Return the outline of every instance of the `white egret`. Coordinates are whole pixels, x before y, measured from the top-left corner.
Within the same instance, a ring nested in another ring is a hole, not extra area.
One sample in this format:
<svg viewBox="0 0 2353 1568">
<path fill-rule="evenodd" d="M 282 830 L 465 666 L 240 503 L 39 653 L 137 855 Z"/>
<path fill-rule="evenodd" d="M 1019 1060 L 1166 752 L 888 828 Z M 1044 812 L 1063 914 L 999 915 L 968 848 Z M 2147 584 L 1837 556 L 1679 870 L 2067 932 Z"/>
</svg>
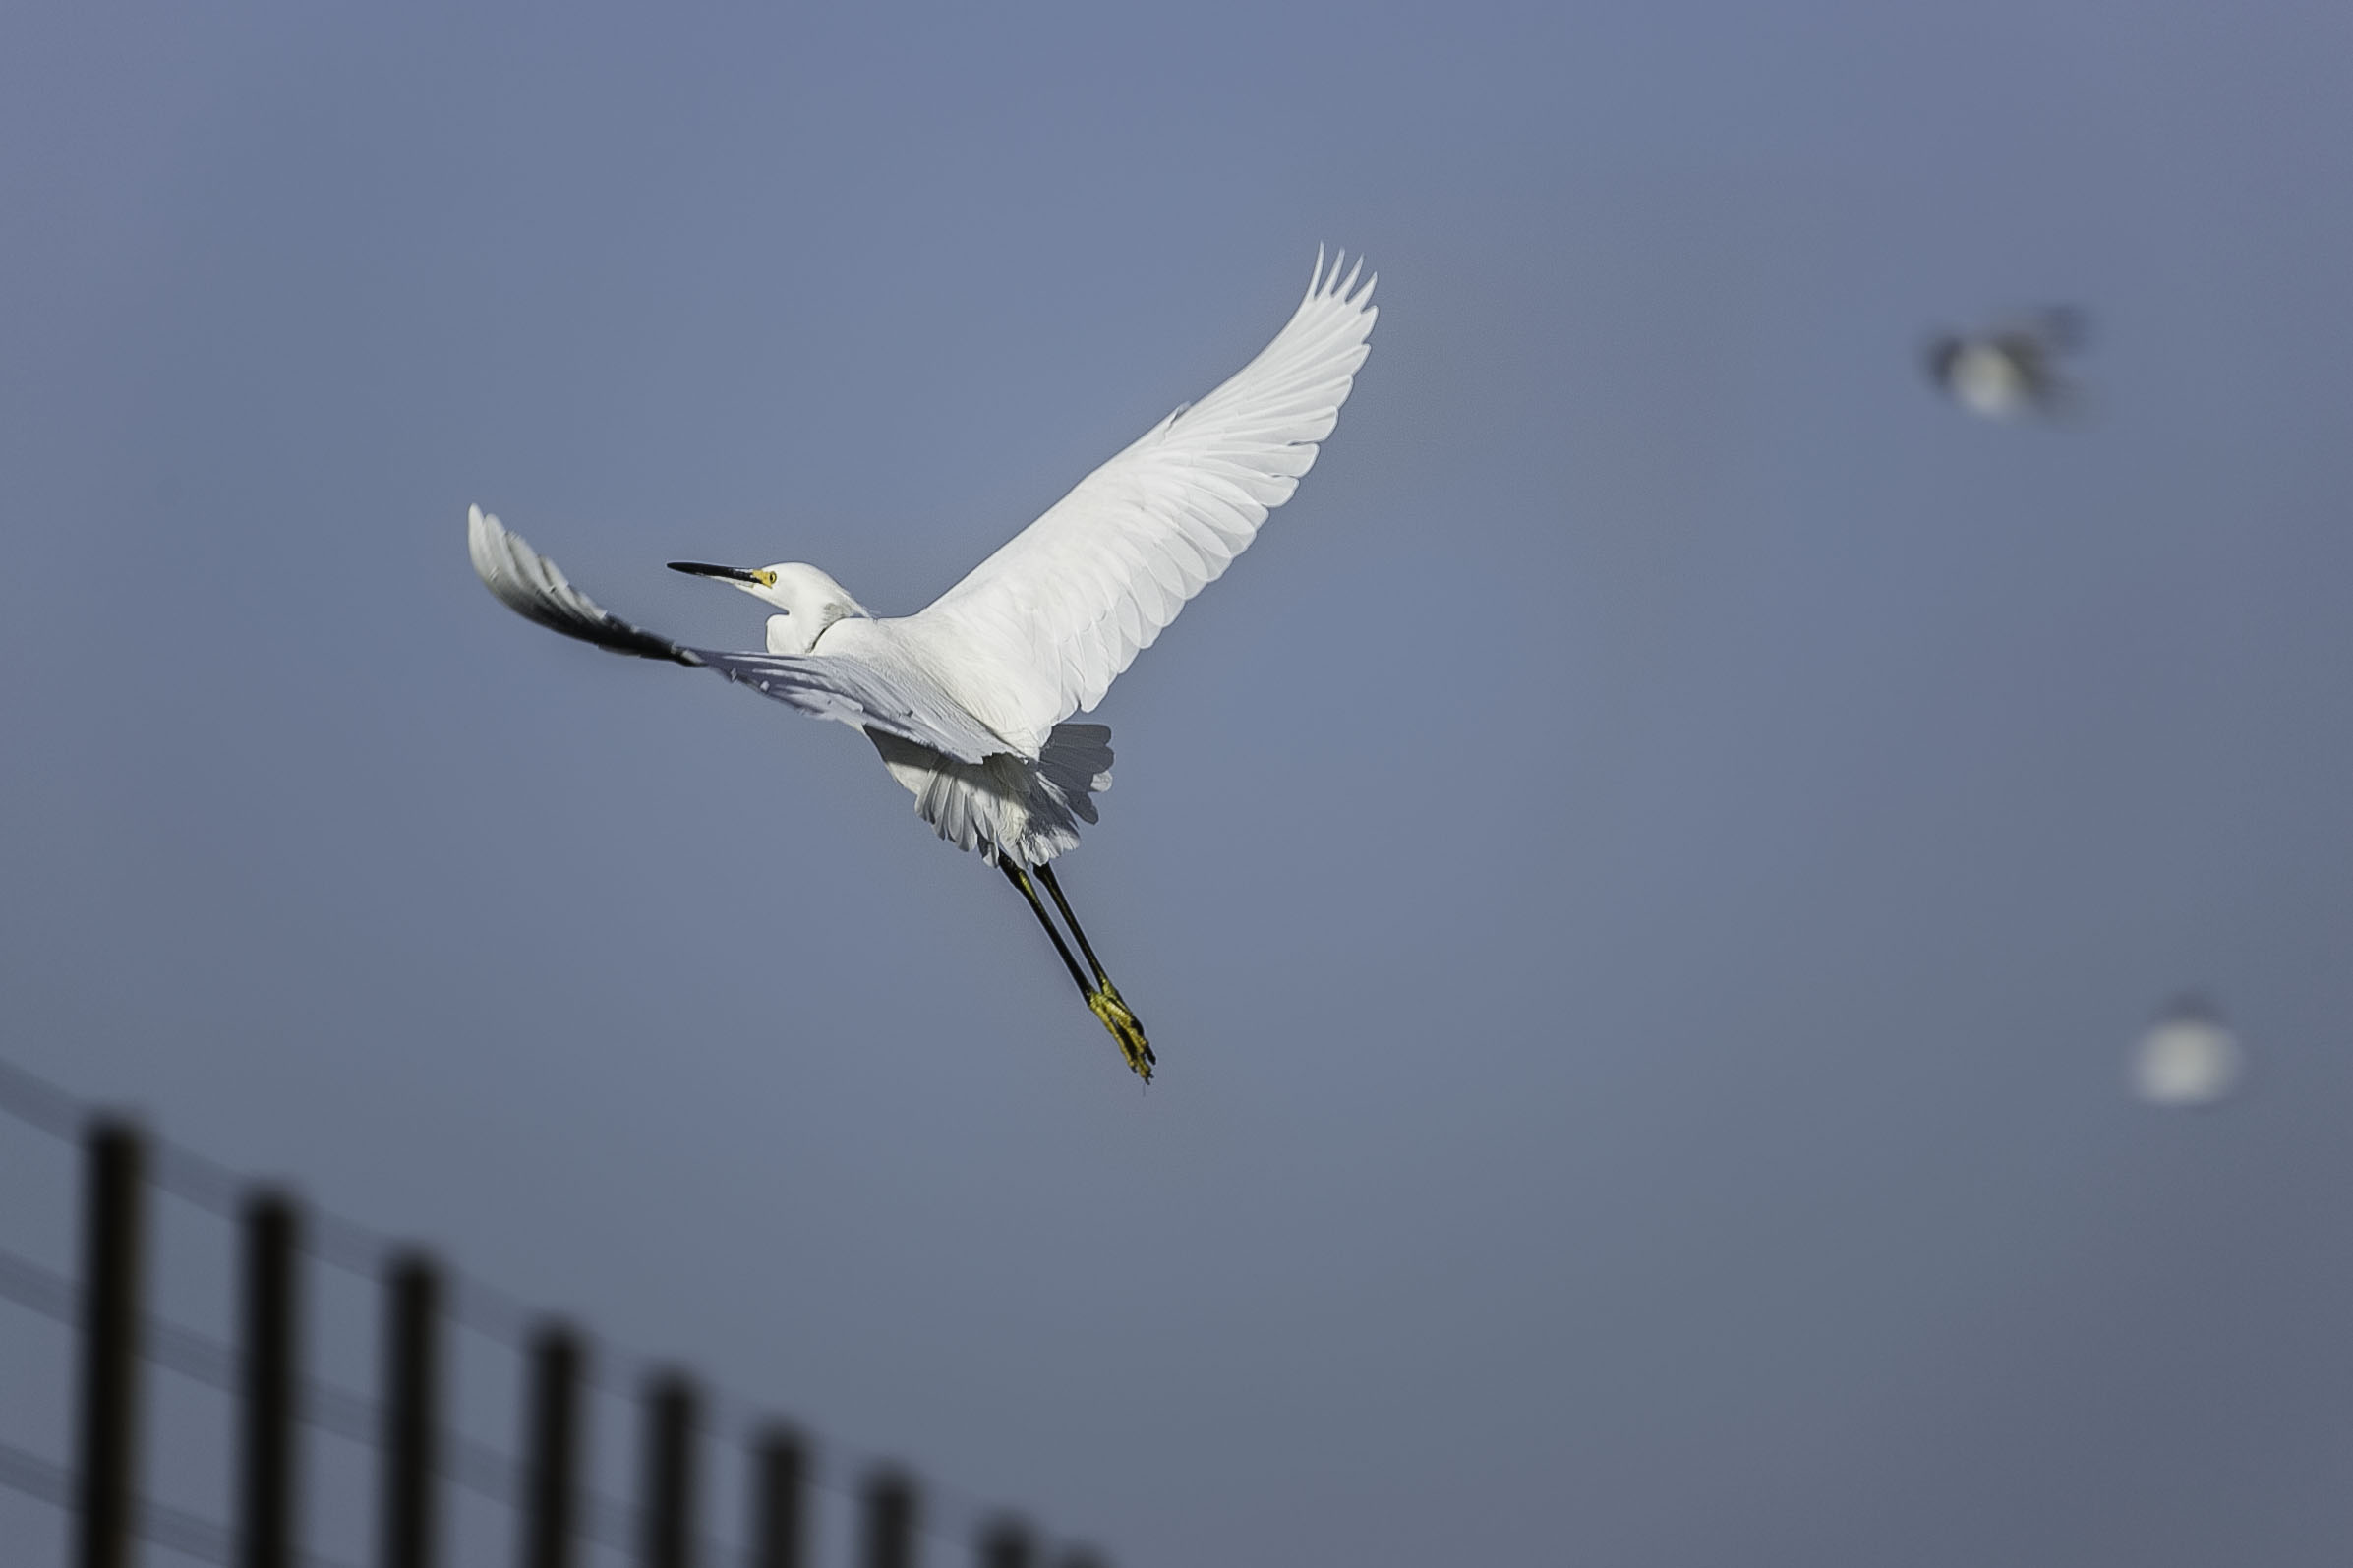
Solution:
<svg viewBox="0 0 2353 1568">
<path fill-rule="evenodd" d="M 1182 406 L 1102 466 L 927 608 L 905 617 L 877 617 L 824 571 L 796 562 L 750 568 L 673 561 L 672 568 L 729 583 L 776 609 L 766 623 L 766 653 L 691 649 L 617 617 L 572 587 L 557 565 L 477 506 L 469 514 L 469 550 L 476 572 L 500 601 L 535 622 L 612 651 L 708 668 L 799 710 L 860 727 L 939 837 L 999 866 L 1042 924 L 1087 1003 L 1117 1042 L 1130 1068 L 1148 1083 L 1155 1058 L 1143 1029 L 1088 942 L 1049 865 L 1098 817 L 1090 796 L 1110 786 L 1109 728 L 1065 721 L 1097 705 L 1116 676 L 1251 543 L 1269 510 L 1287 500 L 1331 430 L 1369 349 L 1374 280 L 1319 256 L 1305 299 L 1267 348 L 1199 403 Z M 1084 971 L 1039 899 L 1032 877 L 1043 884 L 1087 961 Z"/>
<path fill-rule="evenodd" d="M 1930 377 L 1966 410 L 1984 418 L 2009 421 L 2030 416 L 2057 417 L 2080 411 L 2080 394 L 2071 382 L 2059 376 L 2055 360 L 2082 347 L 2087 332 L 2083 313 L 2070 307 L 2055 307 L 2025 314 L 1988 331 L 1972 334 L 1944 334 L 1932 340 L 1925 352 Z"/>
</svg>

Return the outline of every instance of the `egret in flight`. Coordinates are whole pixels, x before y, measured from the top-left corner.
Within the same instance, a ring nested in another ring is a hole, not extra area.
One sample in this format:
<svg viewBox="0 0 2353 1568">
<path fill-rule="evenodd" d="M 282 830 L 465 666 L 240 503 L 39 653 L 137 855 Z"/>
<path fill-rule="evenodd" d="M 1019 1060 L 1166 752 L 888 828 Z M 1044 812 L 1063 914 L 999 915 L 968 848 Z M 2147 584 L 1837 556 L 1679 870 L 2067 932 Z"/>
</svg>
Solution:
<svg viewBox="0 0 2353 1568">
<path fill-rule="evenodd" d="M 478 576 L 507 606 L 538 624 L 615 652 L 709 668 L 800 711 L 860 727 L 940 838 L 998 866 L 1044 927 L 1084 999 L 1147 1084 L 1156 1059 L 1144 1031 L 1081 929 L 1049 862 L 1079 843 L 1079 823 L 1098 820 L 1091 796 L 1110 787 L 1109 728 L 1066 721 L 1098 705 L 1115 677 L 1252 542 L 1270 509 L 1287 501 L 1332 429 L 1368 351 L 1374 279 L 1319 256 L 1306 295 L 1285 326 L 1252 362 L 1198 403 L 1180 407 L 1104 464 L 924 610 L 903 617 L 877 617 L 823 570 L 795 562 L 748 568 L 674 561 L 671 568 L 732 585 L 770 605 L 764 653 L 688 648 L 610 613 L 571 585 L 556 564 L 477 506 L 468 515 L 469 552 Z M 1041 883 L 1086 959 L 1084 970 L 1038 897 Z"/>
</svg>

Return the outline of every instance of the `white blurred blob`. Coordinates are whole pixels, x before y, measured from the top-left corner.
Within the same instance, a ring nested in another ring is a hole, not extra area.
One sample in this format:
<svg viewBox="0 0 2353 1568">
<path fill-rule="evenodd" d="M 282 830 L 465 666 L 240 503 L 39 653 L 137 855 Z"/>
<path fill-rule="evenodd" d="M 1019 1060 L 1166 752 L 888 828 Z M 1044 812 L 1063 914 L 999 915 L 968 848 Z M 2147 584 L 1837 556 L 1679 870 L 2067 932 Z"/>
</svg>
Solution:
<svg viewBox="0 0 2353 1568">
<path fill-rule="evenodd" d="M 2242 1046 L 2210 1008 L 2193 999 L 2173 1006 L 2138 1042 L 2130 1069 L 2134 1092 L 2153 1105 L 2177 1108 L 2212 1105 L 2231 1095 L 2244 1075 L 2245 1056 Z"/>
</svg>

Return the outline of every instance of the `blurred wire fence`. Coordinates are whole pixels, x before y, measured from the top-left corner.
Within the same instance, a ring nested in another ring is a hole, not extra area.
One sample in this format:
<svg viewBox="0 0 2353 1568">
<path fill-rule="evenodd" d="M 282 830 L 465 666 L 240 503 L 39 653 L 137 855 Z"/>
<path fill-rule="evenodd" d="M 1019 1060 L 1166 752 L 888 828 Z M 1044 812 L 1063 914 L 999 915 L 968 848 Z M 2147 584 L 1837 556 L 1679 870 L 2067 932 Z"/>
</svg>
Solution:
<svg viewBox="0 0 2353 1568">
<path fill-rule="evenodd" d="M 837 1445 L 823 1450 L 794 1425 L 703 1384 L 684 1368 L 597 1344 L 581 1328 L 451 1270 L 435 1257 L 151 1135 L 128 1119 L 96 1111 L 24 1070 L 0 1062 L 0 1117 L 80 1149 L 79 1278 L 0 1243 L 0 1321 L 45 1319 L 76 1336 L 72 1423 L 45 1454 L 0 1439 L 0 1487 L 57 1512 L 71 1568 L 133 1568 L 141 1549 L 231 1568 L 362 1568 L 304 1545 L 304 1481 L 314 1433 L 371 1456 L 374 1568 L 470 1568 L 497 1548 L 452 1549 L 449 1493 L 481 1500 L 503 1517 L 507 1559 L 522 1568 L 574 1568 L 614 1559 L 659 1568 L 815 1568 L 828 1539 L 853 1552 L 857 1568 L 915 1568 L 926 1540 L 962 1549 L 983 1568 L 1033 1568 L 1049 1559 L 1020 1517 L 919 1482 L 901 1466 Z M 157 1315 L 147 1281 L 151 1193 L 176 1197 L 228 1222 L 236 1233 L 235 1344 Z M 162 1502 L 141 1486 L 150 1368 L 213 1395 L 219 1443 L 233 1471 L 226 1522 Z M 372 1295 L 378 1387 L 367 1392 L 316 1372 L 306 1356 L 307 1264 L 362 1280 Z M 518 1452 L 462 1432 L 452 1419 L 452 1329 L 484 1337 L 520 1358 L 521 1378 L 508 1418 Z M 587 1399 L 602 1394 L 635 1406 L 636 1496 L 625 1501 L 596 1483 L 588 1460 Z M 730 1464 L 744 1533 L 732 1538 L 707 1524 L 717 1466 Z M 1051 1558 L 1058 1568 L 1104 1568 L 1095 1552 L 1074 1544 Z"/>
</svg>

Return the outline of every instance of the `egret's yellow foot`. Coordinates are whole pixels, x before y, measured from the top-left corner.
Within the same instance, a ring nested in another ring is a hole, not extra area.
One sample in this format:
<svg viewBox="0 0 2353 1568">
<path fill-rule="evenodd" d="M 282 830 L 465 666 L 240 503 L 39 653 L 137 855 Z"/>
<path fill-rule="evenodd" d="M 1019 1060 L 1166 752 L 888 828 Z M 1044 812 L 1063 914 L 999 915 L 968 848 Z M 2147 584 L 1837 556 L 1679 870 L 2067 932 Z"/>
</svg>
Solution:
<svg viewBox="0 0 2353 1568">
<path fill-rule="evenodd" d="M 1156 1059 L 1139 1021 L 1120 997 L 1115 986 L 1105 979 L 1098 987 L 1088 992 L 1086 999 L 1090 1009 L 1117 1042 L 1128 1066 L 1148 1085 Z"/>
</svg>

